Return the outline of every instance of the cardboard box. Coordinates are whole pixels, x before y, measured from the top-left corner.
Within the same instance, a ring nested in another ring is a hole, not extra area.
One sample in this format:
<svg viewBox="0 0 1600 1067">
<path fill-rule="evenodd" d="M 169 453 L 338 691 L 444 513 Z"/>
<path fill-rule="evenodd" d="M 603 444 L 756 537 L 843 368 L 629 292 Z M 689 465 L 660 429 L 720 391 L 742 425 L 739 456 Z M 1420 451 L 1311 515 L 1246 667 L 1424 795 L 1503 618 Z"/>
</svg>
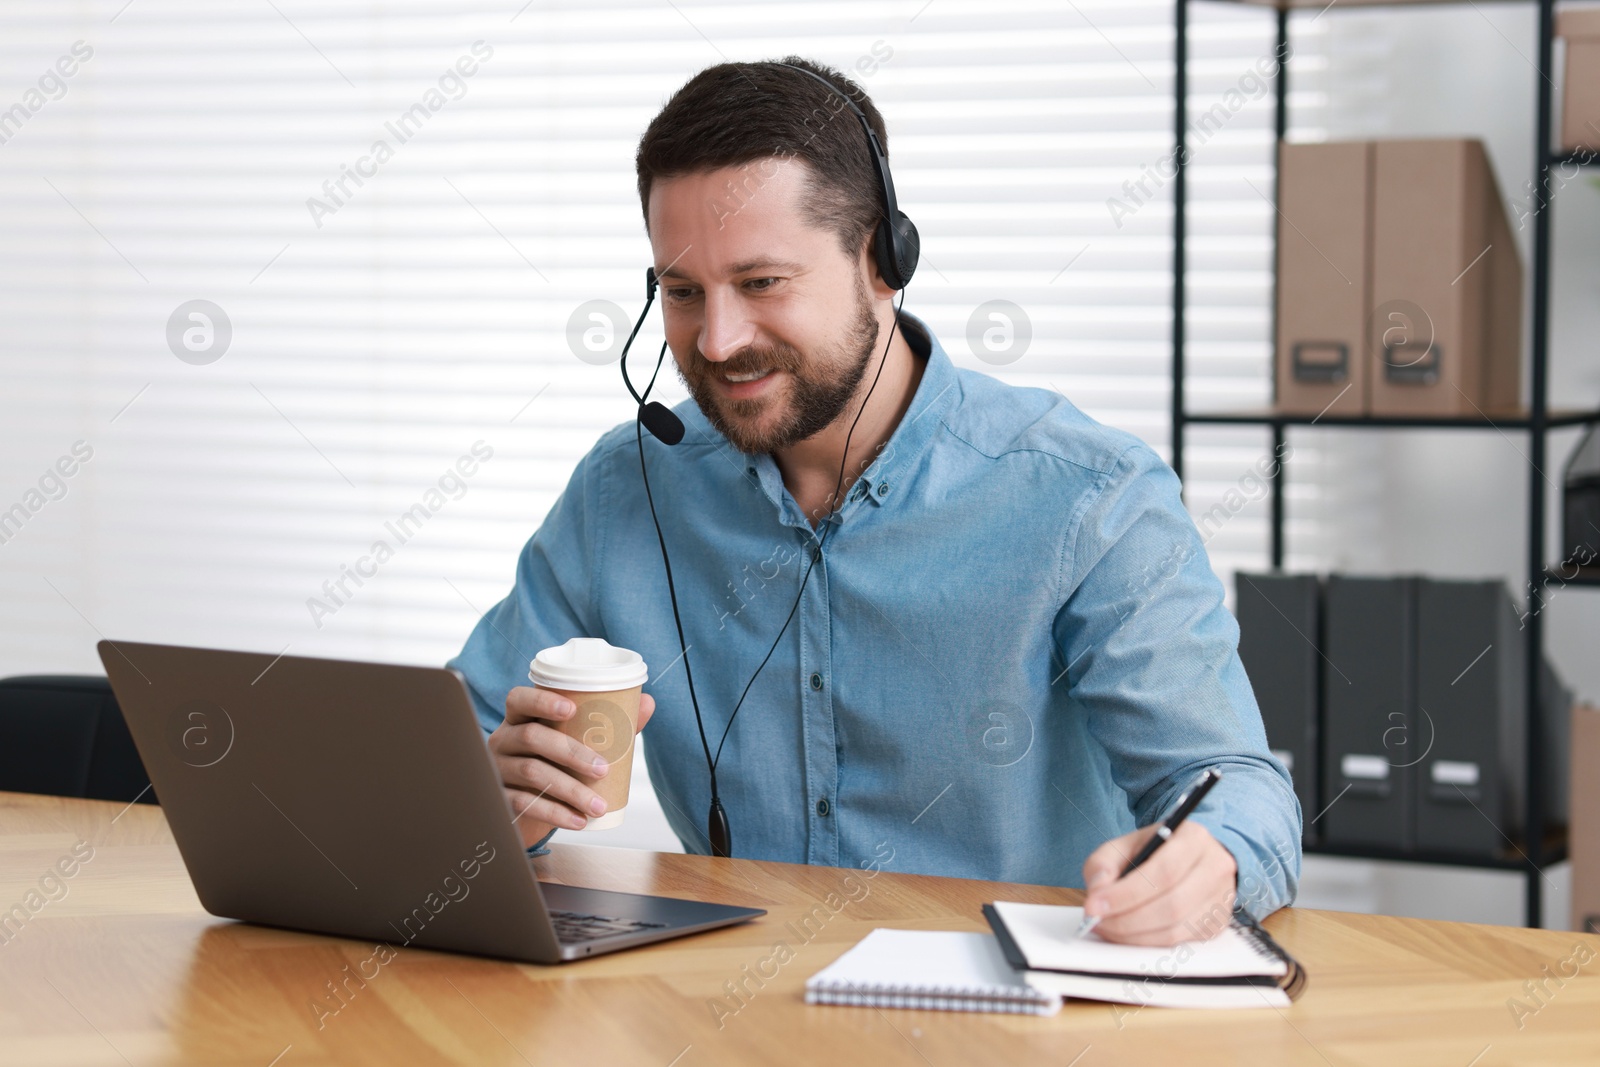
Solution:
<svg viewBox="0 0 1600 1067">
<path fill-rule="evenodd" d="M 1372 307 L 1369 322 L 1368 410 L 1375 415 L 1426 417 L 1506 414 L 1518 408 L 1520 386 L 1521 266 L 1497 185 L 1481 141 L 1459 139 L 1377 141 L 1373 156 Z"/>
<path fill-rule="evenodd" d="M 1522 344 L 1523 268 L 1510 222 L 1492 172 L 1488 171 L 1490 199 L 1485 206 L 1489 221 L 1489 236 L 1494 248 L 1484 262 L 1488 265 L 1486 312 L 1488 317 L 1486 363 L 1483 369 L 1483 409 L 1490 411 L 1521 410 Z"/>
<path fill-rule="evenodd" d="M 1570 777 L 1569 847 L 1572 869 L 1572 925 L 1574 929 L 1600 933 L 1600 772 L 1600 708 L 1576 703 L 1571 711 L 1571 763 L 1574 771 Z"/>
<path fill-rule="evenodd" d="M 1362 415 L 1366 412 L 1369 357 L 1366 318 L 1370 295 L 1372 143 L 1348 143 L 1280 144 L 1278 180 L 1275 398 L 1278 410 L 1304 414 Z"/>
<path fill-rule="evenodd" d="M 1565 44 L 1566 55 L 1562 101 L 1561 146 L 1567 152 L 1581 150 L 1600 151 L 1600 9 L 1561 11 L 1556 15 L 1556 34 Z"/>
</svg>

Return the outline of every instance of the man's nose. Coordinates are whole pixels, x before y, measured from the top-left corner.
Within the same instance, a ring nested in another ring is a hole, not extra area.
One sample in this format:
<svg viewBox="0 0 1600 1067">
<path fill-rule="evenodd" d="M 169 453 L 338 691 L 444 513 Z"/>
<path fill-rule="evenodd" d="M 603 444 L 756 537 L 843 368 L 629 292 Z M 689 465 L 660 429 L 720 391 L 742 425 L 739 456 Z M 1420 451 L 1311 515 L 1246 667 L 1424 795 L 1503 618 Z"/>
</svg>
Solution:
<svg viewBox="0 0 1600 1067">
<path fill-rule="evenodd" d="M 704 304 L 704 317 L 698 341 L 700 351 L 707 360 L 722 363 L 754 342 L 756 331 L 746 312 L 744 302 L 733 294 L 708 292 Z"/>
</svg>

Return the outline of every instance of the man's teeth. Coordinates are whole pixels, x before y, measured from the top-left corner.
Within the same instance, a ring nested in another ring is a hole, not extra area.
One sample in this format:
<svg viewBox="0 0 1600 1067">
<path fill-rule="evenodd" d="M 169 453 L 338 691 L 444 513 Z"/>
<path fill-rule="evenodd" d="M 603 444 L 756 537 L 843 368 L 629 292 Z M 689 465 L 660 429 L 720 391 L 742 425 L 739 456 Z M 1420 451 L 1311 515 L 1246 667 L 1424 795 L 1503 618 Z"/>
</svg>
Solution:
<svg viewBox="0 0 1600 1067">
<path fill-rule="evenodd" d="M 760 379 L 770 373 L 770 369 L 744 374 L 729 374 L 724 377 L 730 382 L 735 382 L 739 383 L 748 382 Z"/>
</svg>

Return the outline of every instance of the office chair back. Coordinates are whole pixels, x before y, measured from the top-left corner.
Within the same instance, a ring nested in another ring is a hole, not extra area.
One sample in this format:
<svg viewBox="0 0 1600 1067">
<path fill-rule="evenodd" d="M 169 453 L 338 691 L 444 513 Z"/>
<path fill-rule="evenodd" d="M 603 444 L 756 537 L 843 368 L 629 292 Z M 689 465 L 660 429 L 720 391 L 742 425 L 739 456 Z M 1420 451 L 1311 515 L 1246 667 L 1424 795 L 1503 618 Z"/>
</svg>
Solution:
<svg viewBox="0 0 1600 1067">
<path fill-rule="evenodd" d="M 146 803 L 156 802 L 143 766 L 108 680 L 102 676 L 76 675 L 34 675 L 0 679 L 0 790 L 129 802 L 137 798 Z"/>
</svg>

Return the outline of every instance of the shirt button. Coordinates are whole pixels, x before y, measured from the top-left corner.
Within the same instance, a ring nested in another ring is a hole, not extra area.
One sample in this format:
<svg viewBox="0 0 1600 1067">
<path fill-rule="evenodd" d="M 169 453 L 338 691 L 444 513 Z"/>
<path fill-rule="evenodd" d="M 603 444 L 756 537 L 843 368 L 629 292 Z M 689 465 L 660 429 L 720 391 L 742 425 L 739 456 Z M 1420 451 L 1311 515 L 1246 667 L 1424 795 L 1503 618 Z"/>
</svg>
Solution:
<svg viewBox="0 0 1600 1067">
<path fill-rule="evenodd" d="M 887 495 L 890 490 L 890 483 L 885 481 L 878 484 L 877 489 L 877 493 L 880 498 Z"/>
<path fill-rule="evenodd" d="M 819 816 L 826 817 L 829 815 L 831 808 L 829 802 L 825 797 L 817 801 L 816 810 Z"/>
<path fill-rule="evenodd" d="M 866 483 L 858 483 L 851 492 L 850 499 L 858 501 L 864 497 L 867 491 L 867 487 Z"/>
<path fill-rule="evenodd" d="M 749 466 L 747 469 L 747 475 L 753 479 L 758 479 L 758 474 L 757 469 L 753 466 Z"/>
<path fill-rule="evenodd" d="M 823 679 L 820 673 L 813 673 L 810 677 L 809 681 L 811 689 L 815 691 L 820 691 L 823 686 Z"/>
</svg>

